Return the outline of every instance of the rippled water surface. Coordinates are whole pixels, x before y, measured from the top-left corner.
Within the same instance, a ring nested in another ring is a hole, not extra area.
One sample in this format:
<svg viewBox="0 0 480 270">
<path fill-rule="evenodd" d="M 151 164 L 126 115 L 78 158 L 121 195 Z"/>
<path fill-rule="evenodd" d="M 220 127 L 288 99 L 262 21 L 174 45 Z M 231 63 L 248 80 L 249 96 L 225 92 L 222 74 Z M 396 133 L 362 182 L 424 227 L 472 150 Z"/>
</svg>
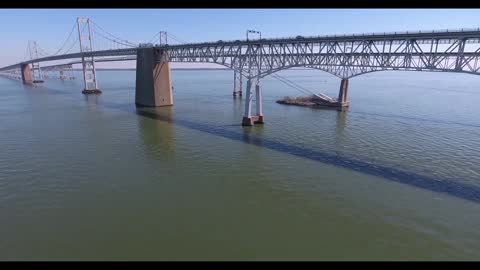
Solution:
<svg viewBox="0 0 480 270">
<path fill-rule="evenodd" d="M 274 102 L 281 97 L 302 95 L 270 76 L 261 81 L 264 101 L 265 126 L 241 127 L 244 100 L 232 98 L 233 76 L 232 71 L 172 70 L 175 106 L 160 108 L 136 108 L 134 104 L 135 71 L 99 71 L 99 85 L 103 92 L 100 96 L 83 96 L 81 80 L 63 82 L 51 79 L 37 87 L 25 86 L 16 81 L 0 77 L 0 260 L 349 260 L 437 260 L 480 259 L 480 77 L 453 73 L 385 72 L 367 74 L 349 80 L 350 108 L 344 112 L 281 105 Z M 336 96 L 340 80 L 323 72 L 310 70 L 290 70 L 278 73 L 308 89 Z"/>
</svg>

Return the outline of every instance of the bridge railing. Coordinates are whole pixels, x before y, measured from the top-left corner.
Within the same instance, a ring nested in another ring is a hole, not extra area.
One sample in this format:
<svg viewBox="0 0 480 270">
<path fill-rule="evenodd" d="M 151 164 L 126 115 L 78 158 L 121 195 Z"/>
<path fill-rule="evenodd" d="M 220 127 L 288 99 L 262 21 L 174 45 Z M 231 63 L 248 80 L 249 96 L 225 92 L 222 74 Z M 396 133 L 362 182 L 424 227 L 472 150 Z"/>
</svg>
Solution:
<svg viewBox="0 0 480 270">
<path fill-rule="evenodd" d="M 358 33 L 338 35 L 334 34 L 335 35 L 302 36 L 281 38 L 284 39 L 294 39 L 303 38 L 307 39 L 318 38 L 325 38 L 350 37 L 355 36 L 353 37 L 376 36 L 398 35 L 413 34 L 420 34 L 443 33 L 451 33 L 474 32 L 480 32 L 480 28 L 463 28 L 459 29 L 449 29 L 427 30 L 402 31 L 379 32 L 365 33 Z"/>
</svg>

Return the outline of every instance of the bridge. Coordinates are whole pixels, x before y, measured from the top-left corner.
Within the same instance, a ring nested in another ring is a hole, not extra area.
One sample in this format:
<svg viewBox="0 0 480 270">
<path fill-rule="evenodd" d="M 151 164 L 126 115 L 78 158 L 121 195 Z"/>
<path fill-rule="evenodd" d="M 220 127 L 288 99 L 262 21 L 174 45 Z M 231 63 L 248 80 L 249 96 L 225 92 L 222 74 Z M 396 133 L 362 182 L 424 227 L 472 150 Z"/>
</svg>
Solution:
<svg viewBox="0 0 480 270">
<path fill-rule="evenodd" d="M 169 33 L 180 44 L 168 44 L 166 32 L 159 32 L 159 44 L 138 44 L 121 39 L 107 32 L 88 18 L 78 18 L 67 39 L 56 53 L 50 55 L 40 48 L 36 42 L 29 42 L 27 55 L 22 62 L 0 68 L 1 75 L 16 76 L 25 84 L 42 83 L 42 72 L 70 68 L 77 63 L 81 63 L 83 68 L 84 94 L 100 94 L 96 77 L 95 62 L 110 61 L 127 61 L 136 60 L 136 79 L 135 102 L 137 106 L 173 106 L 172 85 L 170 71 L 170 62 L 213 63 L 233 69 L 233 96 L 242 96 L 243 80 L 246 80 L 246 100 L 242 125 L 249 126 L 265 123 L 262 107 L 261 79 L 278 71 L 296 67 L 306 67 L 330 73 L 340 79 L 338 98 L 334 99 L 321 94 L 317 95 L 333 106 L 343 107 L 348 106 L 348 87 L 349 79 L 367 73 L 391 70 L 470 73 L 480 75 L 480 28 L 472 29 L 402 32 L 340 35 L 333 35 L 266 39 L 262 37 L 250 39 L 247 31 L 247 40 L 222 41 L 197 43 L 181 42 Z M 40 67 L 40 63 L 68 59 L 80 59 L 66 63 Z M 71 35 L 76 28 L 78 33 L 76 41 Z M 255 103 L 255 114 L 251 109 Z M 77 46 L 79 51 L 72 51 Z"/>
</svg>

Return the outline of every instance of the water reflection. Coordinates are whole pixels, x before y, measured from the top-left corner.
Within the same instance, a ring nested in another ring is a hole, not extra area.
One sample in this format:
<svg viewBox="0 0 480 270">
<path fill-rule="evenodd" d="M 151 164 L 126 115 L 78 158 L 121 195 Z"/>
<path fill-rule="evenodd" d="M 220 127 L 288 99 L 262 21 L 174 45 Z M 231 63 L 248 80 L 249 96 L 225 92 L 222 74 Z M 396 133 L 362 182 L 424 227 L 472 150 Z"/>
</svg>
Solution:
<svg viewBox="0 0 480 270">
<path fill-rule="evenodd" d="M 138 126 L 145 149 L 144 153 L 148 153 L 149 157 L 153 158 L 156 160 L 168 160 L 173 158 L 175 151 L 175 146 L 176 142 L 175 137 L 175 127 L 172 123 L 174 116 L 174 112 L 173 107 L 169 106 L 165 107 L 156 107 L 152 108 L 148 107 L 136 107 L 136 113 L 139 115 L 145 117 L 138 117 Z M 156 121 L 158 120 L 165 120 L 163 121 Z"/>
<path fill-rule="evenodd" d="M 260 146 L 262 146 L 262 142 L 261 138 L 264 133 L 264 128 L 265 124 L 256 124 L 253 126 L 242 126 L 243 136 L 243 141 L 250 144 L 254 144 Z"/>
<path fill-rule="evenodd" d="M 345 108 L 343 109 L 338 111 L 337 116 L 336 126 L 336 130 L 337 138 L 339 137 L 337 136 L 342 136 L 345 128 L 346 123 L 347 113 L 348 110 Z"/>
<path fill-rule="evenodd" d="M 346 144 L 349 140 L 348 136 L 345 133 L 346 120 L 347 116 L 347 112 L 346 107 L 345 109 L 339 110 L 337 111 L 336 122 L 334 139 L 335 145 L 334 150 L 337 156 L 341 155 L 342 151 L 342 149 Z"/>
<path fill-rule="evenodd" d="M 94 94 L 83 94 L 84 98 L 85 101 L 87 105 L 98 105 L 99 103 L 100 95 Z"/>
</svg>

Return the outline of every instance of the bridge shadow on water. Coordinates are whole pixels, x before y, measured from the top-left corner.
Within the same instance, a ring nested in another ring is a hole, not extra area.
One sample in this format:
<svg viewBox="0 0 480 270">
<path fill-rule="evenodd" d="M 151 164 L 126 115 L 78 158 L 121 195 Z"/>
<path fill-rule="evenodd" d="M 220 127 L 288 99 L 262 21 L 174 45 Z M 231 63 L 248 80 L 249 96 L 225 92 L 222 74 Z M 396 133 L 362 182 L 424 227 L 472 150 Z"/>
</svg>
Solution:
<svg viewBox="0 0 480 270">
<path fill-rule="evenodd" d="M 461 126 L 466 127 L 480 128 L 480 125 L 476 124 L 467 123 L 452 121 L 446 121 L 437 119 L 427 118 L 416 117 L 410 116 L 398 115 L 390 114 L 374 113 L 358 111 L 353 111 L 349 113 L 352 114 L 366 116 L 371 116 L 382 117 L 392 119 L 408 120 L 412 120 L 421 122 L 425 122 L 430 124 L 453 125 L 457 125 Z"/>
<path fill-rule="evenodd" d="M 172 118 L 171 116 L 159 114 L 154 108 L 136 108 L 130 104 L 119 105 L 102 103 L 107 107 L 117 109 L 134 113 L 140 116 L 166 122 L 221 137 L 269 149 L 283 153 L 308 159 L 374 176 L 381 177 L 388 180 L 408 185 L 427 190 L 446 194 L 473 202 L 480 203 L 480 187 L 461 183 L 450 179 L 440 179 L 401 170 L 395 168 L 378 165 L 362 161 L 339 156 L 319 151 L 267 139 L 260 136 L 254 135 L 251 129 L 256 127 L 238 127 L 244 132 L 236 132 L 225 128 L 225 127 L 191 121 L 177 117 Z"/>
</svg>

